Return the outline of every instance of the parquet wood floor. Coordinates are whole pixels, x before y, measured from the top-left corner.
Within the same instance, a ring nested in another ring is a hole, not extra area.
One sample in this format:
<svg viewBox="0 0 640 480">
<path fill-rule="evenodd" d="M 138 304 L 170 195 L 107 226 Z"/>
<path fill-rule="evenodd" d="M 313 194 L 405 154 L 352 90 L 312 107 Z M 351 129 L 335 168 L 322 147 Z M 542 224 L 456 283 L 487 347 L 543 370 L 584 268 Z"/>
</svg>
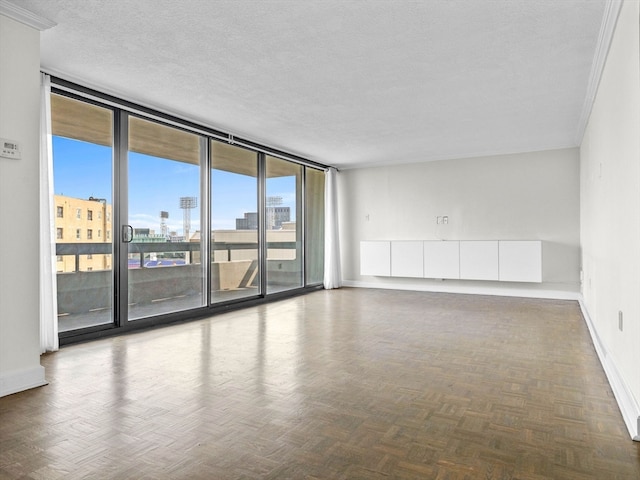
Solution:
<svg viewBox="0 0 640 480">
<path fill-rule="evenodd" d="M 68 347 L 42 358 L 50 385 L 0 399 L 0 479 L 362 479 L 603 480 L 640 478 L 640 445 L 630 440 L 576 302 L 358 289 L 324 291 L 192 322 Z"/>
</svg>

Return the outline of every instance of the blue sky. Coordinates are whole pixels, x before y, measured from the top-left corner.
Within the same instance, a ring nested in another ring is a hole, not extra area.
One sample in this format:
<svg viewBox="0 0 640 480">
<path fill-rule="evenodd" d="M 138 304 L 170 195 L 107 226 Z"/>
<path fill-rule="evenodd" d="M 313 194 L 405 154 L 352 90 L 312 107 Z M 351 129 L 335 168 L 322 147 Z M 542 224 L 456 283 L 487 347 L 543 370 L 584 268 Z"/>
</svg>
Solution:
<svg viewBox="0 0 640 480">
<path fill-rule="evenodd" d="M 201 204 L 199 170 L 197 166 L 136 153 L 129 153 L 129 223 L 135 228 L 150 228 L 160 233 L 160 210 L 169 212 L 167 223 L 169 231 L 176 231 L 181 235 L 183 228 L 183 212 L 179 207 L 180 197 L 197 197 L 198 205 Z M 54 165 L 54 189 L 56 194 L 87 199 L 91 196 L 105 199 L 112 204 L 112 148 L 70 139 L 53 136 Z M 243 217 L 245 212 L 257 211 L 256 178 L 215 170 L 212 175 L 213 206 L 213 229 L 235 229 L 235 219 Z M 295 177 L 268 179 L 268 195 L 283 196 L 283 206 L 290 206 L 293 219 L 295 215 Z M 200 229 L 199 211 L 195 209 L 191 211 L 191 232 Z"/>
</svg>

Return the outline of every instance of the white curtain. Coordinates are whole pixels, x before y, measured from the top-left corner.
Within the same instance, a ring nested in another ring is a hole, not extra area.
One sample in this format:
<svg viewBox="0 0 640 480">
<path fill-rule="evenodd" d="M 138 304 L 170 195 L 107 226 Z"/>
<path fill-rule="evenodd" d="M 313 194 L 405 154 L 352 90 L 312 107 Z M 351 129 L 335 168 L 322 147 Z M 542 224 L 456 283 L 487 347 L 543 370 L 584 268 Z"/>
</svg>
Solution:
<svg viewBox="0 0 640 480">
<path fill-rule="evenodd" d="M 41 74 L 41 102 L 40 125 L 40 280 L 40 341 L 41 353 L 58 350 L 59 346 L 58 336 L 57 305 L 55 225 L 53 202 L 53 166 L 51 120 L 51 106 L 50 97 L 51 87 L 49 75 Z"/>
<path fill-rule="evenodd" d="M 337 185 L 337 170 L 334 168 L 329 168 L 326 173 L 325 180 L 325 252 L 324 275 L 324 285 L 325 289 L 331 289 L 342 287 L 340 256 L 339 239 L 338 220 Z"/>
</svg>

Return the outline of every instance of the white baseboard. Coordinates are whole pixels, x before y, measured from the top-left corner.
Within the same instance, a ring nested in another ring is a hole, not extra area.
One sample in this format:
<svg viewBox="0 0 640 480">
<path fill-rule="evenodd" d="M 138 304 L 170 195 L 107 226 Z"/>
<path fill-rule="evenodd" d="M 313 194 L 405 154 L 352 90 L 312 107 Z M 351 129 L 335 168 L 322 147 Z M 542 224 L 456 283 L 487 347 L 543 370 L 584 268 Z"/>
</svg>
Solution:
<svg viewBox="0 0 640 480">
<path fill-rule="evenodd" d="M 640 406 L 634 397 L 627 384 L 624 380 L 615 364 L 614 360 L 605 347 L 600 338 L 582 298 L 579 302 L 582 313 L 589 330 L 594 346 L 613 392 L 627 428 L 631 437 L 635 441 L 640 441 Z"/>
<path fill-rule="evenodd" d="M 439 284 L 376 282 L 365 282 L 344 280 L 342 285 L 346 287 L 363 288 L 369 288 L 431 292 L 438 293 L 453 293 L 518 297 L 550 299 L 573 300 L 579 300 L 582 298 L 581 293 L 567 290 L 550 290 L 519 288 L 508 288 L 496 286 L 482 286 L 480 282 L 467 285 L 453 284 L 446 282 Z"/>
<path fill-rule="evenodd" d="M 16 393 L 25 390 L 42 386 L 48 383 L 45 379 L 45 368 L 39 365 L 36 367 L 17 371 L 0 373 L 0 397 Z"/>
</svg>

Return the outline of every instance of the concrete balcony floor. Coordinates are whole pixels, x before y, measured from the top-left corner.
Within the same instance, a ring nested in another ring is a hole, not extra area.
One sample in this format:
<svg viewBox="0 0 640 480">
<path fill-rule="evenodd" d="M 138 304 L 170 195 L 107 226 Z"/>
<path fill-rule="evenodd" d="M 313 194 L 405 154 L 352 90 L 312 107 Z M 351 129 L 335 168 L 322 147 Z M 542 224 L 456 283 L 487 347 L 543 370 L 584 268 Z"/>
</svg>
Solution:
<svg viewBox="0 0 640 480">
<path fill-rule="evenodd" d="M 148 303 L 130 305 L 128 315 L 130 321 L 164 314 L 193 309 L 203 306 L 202 294 L 184 295 L 163 299 L 155 299 Z M 99 308 L 87 312 L 63 314 L 58 316 L 58 326 L 60 333 L 90 327 L 114 323 L 112 308 Z M 212 291 L 212 302 L 216 303 L 229 301 L 253 296 L 258 294 L 258 288 L 244 288 L 240 289 Z"/>
</svg>

